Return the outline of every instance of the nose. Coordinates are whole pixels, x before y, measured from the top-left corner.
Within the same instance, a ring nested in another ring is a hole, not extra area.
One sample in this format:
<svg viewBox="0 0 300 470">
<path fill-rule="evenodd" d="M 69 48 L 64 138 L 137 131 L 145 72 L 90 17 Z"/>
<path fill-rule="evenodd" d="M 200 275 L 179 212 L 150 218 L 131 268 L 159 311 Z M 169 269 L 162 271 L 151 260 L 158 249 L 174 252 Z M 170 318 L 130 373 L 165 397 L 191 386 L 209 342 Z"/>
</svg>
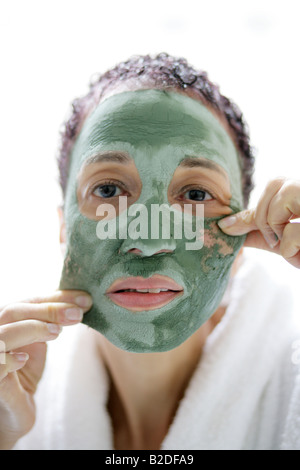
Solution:
<svg viewBox="0 0 300 470">
<path fill-rule="evenodd" d="M 171 253 L 176 249 L 177 242 L 175 240 L 175 230 L 174 225 L 177 221 L 175 216 L 170 208 L 169 204 L 162 202 L 160 198 L 154 196 L 149 200 L 143 201 L 130 207 L 128 211 L 128 216 L 124 222 L 127 226 L 126 235 L 129 237 L 124 239 L 120 248 L 119 252 L 123 254 L 131 253 L 143 257 L 149 257 L 160 254 L 161 255 Z"/>
<path fill-rule="evenodd" d="M 168 240 L 154 240 L 150 239 L 146 240 L 134 240 L 126 239 L 122 245 L 120 252 L 124 254 L 131 253 L 136 254 L 142 257 L 148 257 L 164 253 L 172 253 L 176 247 L 174 239 Z"/>
</svg>

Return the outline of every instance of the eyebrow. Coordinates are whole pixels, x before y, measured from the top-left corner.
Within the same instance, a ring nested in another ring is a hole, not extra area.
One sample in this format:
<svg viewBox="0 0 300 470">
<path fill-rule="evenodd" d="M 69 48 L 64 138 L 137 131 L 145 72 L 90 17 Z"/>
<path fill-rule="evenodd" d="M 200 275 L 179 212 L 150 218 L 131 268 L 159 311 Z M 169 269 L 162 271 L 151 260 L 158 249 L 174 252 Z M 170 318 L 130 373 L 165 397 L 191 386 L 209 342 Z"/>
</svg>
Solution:
<svg viewBox="0 0 300 470">
<path fill-rule="evenodd" d="M 217 171 L 222 174 L 226 173 L 225 172 L 219 165 L 212 161 L 200 157 L 194 156 L 186 156 L 180 163 L 179 167 L 192 168 L 196 167 L 200 167 L 209 169 Z"/>
<path fill-rule="evenodd" d="M 116 151 L 106 151 L 102 153 L 99 153 L 90 157 L 85 161 L 84 166 L 88 166 L 88 165 L 96 163 L 109 162 L 113 162 L 122 164 L 126 165 L 127 164 L 132 160 L 127 153 L 120 152 Z"/>
<path fill-rule="evenodd" d="M 99 153 L 90 157 L 85 161 L 84 166 L 96 163 L 109 162 L 119 163 L 125 165 L 129 163 L 132 159 L 128 154 L 124 152 L 114 151 L 106 151 L 102 153 Z M 180 162 L 179 167 L 190 168 L 200 167 L 209 169 L 214 170 L 224 175 L 224 170 L 220 166 L 214 162 L 201 157 L 193 156 L 187 156 Z"/>
</svg>

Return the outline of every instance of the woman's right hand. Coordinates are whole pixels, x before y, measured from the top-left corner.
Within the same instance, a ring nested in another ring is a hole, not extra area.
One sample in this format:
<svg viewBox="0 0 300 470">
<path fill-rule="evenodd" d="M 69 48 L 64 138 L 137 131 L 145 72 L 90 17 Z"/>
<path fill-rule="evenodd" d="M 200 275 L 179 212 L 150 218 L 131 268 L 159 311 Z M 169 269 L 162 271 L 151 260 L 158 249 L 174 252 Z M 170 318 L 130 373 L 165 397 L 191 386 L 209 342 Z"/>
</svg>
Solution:
<svg viewBox="0 0 300 470">
<path fill-rule="evenodd" d="M 8 305 L 0 309 L 0 449 L 11 449 L 19 439 L 31 429 L 35 421 L 35 410 L 34 395 L 44 369 L 46 354 L 46 342 L 58 338 L 63 326 L 73 325 L 81 322 L 83 316 L 92 306 L 91 297 L 86 292 L 70 290 L 66 291 L 56 291 L 52 296 L 32 299 Z"/>
</svg>

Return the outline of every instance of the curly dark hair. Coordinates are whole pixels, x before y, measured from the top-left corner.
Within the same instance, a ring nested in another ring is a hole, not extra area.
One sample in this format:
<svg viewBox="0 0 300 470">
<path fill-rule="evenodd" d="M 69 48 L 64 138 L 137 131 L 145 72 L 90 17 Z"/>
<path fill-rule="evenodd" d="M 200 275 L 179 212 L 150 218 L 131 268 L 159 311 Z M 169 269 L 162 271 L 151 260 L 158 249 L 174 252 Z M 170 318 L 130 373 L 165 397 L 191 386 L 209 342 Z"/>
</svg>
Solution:
<svg viewBox="0 0 300 470">
<path fill-rule="evenodd" d="M 242 174 L 242 181 L 244 204 L 247 208 L 253 184 L 254 160 L 253 149 L 250 145 L 250 141 L 248 127 L 238 106 L 232 101 L 220 93 L 218 86 L 210 81 L 206 72 L 193 68 L 185 58 L 176 58 L 164 52 L 155 56 L 145 55 L 134 55 L 125 62 L 121 62 L 103 74 L 99 75 L 91 81 L 88 92 L 85 96 L 75 99 L 72 103 L 71 117 L 64 123 L 61 135 L 61 142 L 58 156 L 59 180 L 64 197 L 67 183 L 71 150 L 86 118 L 95 108 L 108 90 L 126 80 L 132 80 L 136 89 L 148 87 L 162 89 L 175 88 L 183 90 L 196 92 L 199 98 L 216 110 L 221 117 L 225 118 L 231 129 L 239 151 Z"/>
</svg>

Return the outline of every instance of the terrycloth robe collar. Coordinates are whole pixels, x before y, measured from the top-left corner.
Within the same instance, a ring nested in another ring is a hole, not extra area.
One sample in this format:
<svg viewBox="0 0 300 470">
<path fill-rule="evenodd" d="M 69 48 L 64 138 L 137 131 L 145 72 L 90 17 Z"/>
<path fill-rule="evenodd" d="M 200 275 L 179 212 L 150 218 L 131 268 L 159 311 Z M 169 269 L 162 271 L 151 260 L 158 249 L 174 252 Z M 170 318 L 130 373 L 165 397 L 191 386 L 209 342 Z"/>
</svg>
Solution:
<svg viewBox="0 0 300 470">
<path fill-rule="evenodd" d="M 287 350 L 291 336 L 291 317 L 292 308 L 290 296 L 286 288 L 274 282 L 261 266 L 246 261 L 241 267 L 233 282 L 230 294 L 230 302 L 225 315 L 207 339 L 202 356 L 177 410 L 175 417 L 161 446 L 161 450 L 176 449 L 243 449 L 256 445 L 249 433 L 260 419 L 261 402 L 282 358 L 283 351 Z M 95 345 L 91 342 L 88 328 L 84 324 L 65 329 L 60 338 L 50 346 L 47 366 L 36 402 L 41 409 L 42 426 L 39 433 L 45 449 L 114 449 L 112 425 L 106 406 L 109 390 L 108 374 L 95 351 Z M 272 446 L 272 422 L 269 429 L 265 429 L 264 440 L 266 446 Z"/>
</svg>

